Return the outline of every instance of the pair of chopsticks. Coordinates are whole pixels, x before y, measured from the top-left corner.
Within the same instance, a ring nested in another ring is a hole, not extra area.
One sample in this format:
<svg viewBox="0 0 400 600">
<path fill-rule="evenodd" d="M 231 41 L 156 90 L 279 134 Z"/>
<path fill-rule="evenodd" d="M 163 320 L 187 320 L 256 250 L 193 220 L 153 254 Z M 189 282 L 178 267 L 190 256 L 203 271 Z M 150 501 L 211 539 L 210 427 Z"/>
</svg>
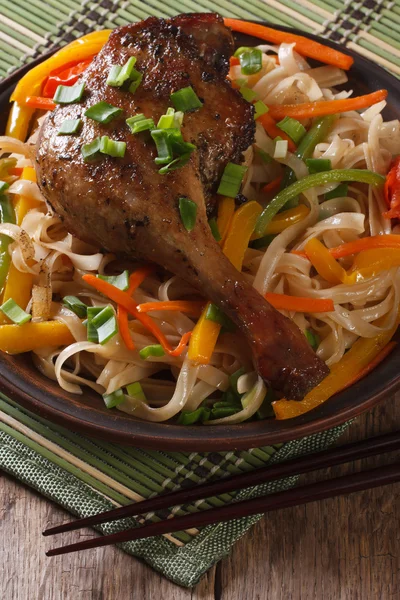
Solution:
<svg viewBox="0 0 400 600">
<path fill-rule="evenodd" d="M 49 550 L 46 556 L 52 556 L 160 535 L 267 512 L 386 485 L 400 481 L 400 461 L 392 464 L 339 477 L 248 500 L 233 503 L 220 507 L 148 524 L 109 535 Z M 391 433 L 294 459 L 222 480 L 163 495 L 51 528 L 42 533 L 46 536 L 79 529 L 83 527 L 96 525 L 180 505 L 274 480 L 317 470 L 376 455 L 400 450 L 400 431 Z"/>
</svg>

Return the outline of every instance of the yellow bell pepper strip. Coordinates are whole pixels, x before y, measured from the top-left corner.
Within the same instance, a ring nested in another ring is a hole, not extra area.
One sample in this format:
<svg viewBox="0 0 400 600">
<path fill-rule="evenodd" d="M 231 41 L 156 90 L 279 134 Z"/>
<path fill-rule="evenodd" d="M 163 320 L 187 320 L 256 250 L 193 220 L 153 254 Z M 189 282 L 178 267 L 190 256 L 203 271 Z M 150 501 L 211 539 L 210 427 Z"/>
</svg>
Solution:
<svg viewBox="0 0 400 600">
<path fill-rule="evenodd" d="M 30 122 L 35 110 L 33 107 L 26 106 L 14 101 L 10 110 L 6 127 L 6 135 L 17 139 L 24 142 L 26 139 Z"/>
<path fill-rule="evenodd" d="M 31 297 L 31 293 L 33 281 L 33 275 L 30 273 L 21 272 L 11 263 L 8 274 L 2 300 L 3 303 L 11 298 L 20 306 L 25 310 L 28 303 Z M 28 211 L 40 205 L 39 201 L 23 196 L 18 196 L 15 206 L 16 220 L 17 224 L 21 225 L 23 219 Z M 36 173 L 34 167 L 24 167 L 20 178 L 31 181 L 36 181 Z M 0 324 L 9 323 L 9 319 L 2 313 L 0 316 Z"/>
<path fill-rule="evenodd" d="M 384 271 L 400 266 L 400 248 L 385 248 L 383 249 L 373 249 L 362 251 L 357 255 L 351 268 L 347 273 L 347 276 L 345 282 L 351 284 L 362 281 L 365 279 L 373 277 Z"/>
<path fill-rule="evenodd" d="M 225 241 L 222 248 L 223 252 L 236 268 L 240 271 L 242 267 L 243 259 L 251 237 L 257 219 L 261 212 L 262 208 L 257 202 L 253 201 L 245 203 L 235 212 Z M 207 313 L 210 303 L 207 303 L 194 329 L 189 343 L 188 354 L 189 359 L 196 363 L 205 364 L 209 363 L 217 341 L 221 328 L 220 324 L 206 318 Z"/>
<path fill-rule="evenodd" d="M 235 211 L 235 203 L 234 198 L 226 197 L 221 197 L 218 202 L 218 208 L 217 225 L 221 238 L 220 244 L 222 245 L 224 242 L 230 226 L 233 215 Z"/>
<path fill-rule="evenodd" d="M 277 419 L 282 420 L 296 417 L 309 411 L 317 407 L 334 395 L 346 387 L 350 382 L 354 381 L 355 375 L 363 371 L 371 362 L 375 360 L 382 350 L 388 344 L 395 333 L 400 323 L 400 307 L 395 325 L 390 330 L 384 331 L 374 338 L 361 338 L 356 341 L 352 347 L 342 358 L 339 362 L 332 366 L 330 374 L 316 387 L 308 393 L 302 401 L 282 400 L 275 401 L 272 405 Z"/>
<path fill-rule="evenodd" d="M 67 326 L 61 322 L 53 321 L 46 321 L 35 323 L 30 322 L 22 325 L 11 324 L 0 325 L 0 350 L 9 354 L 18 354 L 49 346 L 62 346 L 71 344 L 75 341 L 73 336 Z"/>
<path fill-rule="evenodd" d="M 252 240 L 261 238 L 265 235 L 275 235 L 280 233 L 289 227 L 301 221 L 307 217 L 310 211 L 308 207 L 300 204 L 300 205 L 277 214 L 270 222 L 262 234 L 253 234 L 251 238 Z"/>
<path fill-rule="evenodd" d="M 72 62 L 76 62 L 85 60 L 97 54 L 108 40 L 111 30 L 103 30 L 84 37 L 71 43 L 60 50 L 47 60 L 33 68 L 20 80 L 11 96 L 11 101 L 15 101 L 23 105 L 27 97 L 35 95 L 40 96 L 41 87 L 45 79 L 50 72 L 62 66 Z"/>
<path fill-rule="evenodd" d="M 316 238 L 312 238 L 305 246 L 305 253 L 312 264 L 317 271 L 325 280 L 334 285 L 339 284 L 346 281 L 347 274 L 345 270 L 332 256 L 327 248 Z"/>
</svg>

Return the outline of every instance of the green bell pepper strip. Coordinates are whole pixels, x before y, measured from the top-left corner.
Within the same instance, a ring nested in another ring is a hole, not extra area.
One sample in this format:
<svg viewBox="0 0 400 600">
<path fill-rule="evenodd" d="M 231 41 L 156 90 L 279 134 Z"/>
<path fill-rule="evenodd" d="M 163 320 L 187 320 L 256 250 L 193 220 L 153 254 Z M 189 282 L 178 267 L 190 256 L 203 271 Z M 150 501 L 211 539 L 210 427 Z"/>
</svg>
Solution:
<svg viewBox="0 0 400 600">
<path fill-rule="evenodd" d="M 258 218 L 255 228 L 255 233 L 261 236 L 272 219 L 287 202 L 301 193 L 311 188 L 324 185 L 329 183 L 349 181 L 354 182 L 364 183 L 375 186 L 383 185 L 385 181 L 385 177 L 377 173 L 368 170 L 354 169 L 339 169 L 312 174 L 294 183 L 285 189 L 280 191 L 270 203 L 262 212 Z"/>
<path fill-rule="evenodd" d="M 11 260 L 8 250 L 8 246 L 12 241 L 12 239 L 5 235 L 0 235 L 0 292 L 2 295 L 7 277 Z M 10 199 L 5 195 L 0 195 L 0 223 L 10 223 L 15 224 L 16 221 L 15 212 Z"/>
<path fill-rule="evenodd" d="M 330 115 L 315 119 L 309 131 L 304 136 L 298 146 L 295 155 L 302 160 L 304 160 L 311 157 L 317 144 L 321 142 L 326 138 L 336 119 L 336 115 Z M 285 170 L 281 186 L 281 191 L 296 181 L 296 177 L 294 171 L 288 167 Z M 294 208 L 298 203 L 298 198 L 294 197 L 291 202 L 284 209 Z"/>
</svg>

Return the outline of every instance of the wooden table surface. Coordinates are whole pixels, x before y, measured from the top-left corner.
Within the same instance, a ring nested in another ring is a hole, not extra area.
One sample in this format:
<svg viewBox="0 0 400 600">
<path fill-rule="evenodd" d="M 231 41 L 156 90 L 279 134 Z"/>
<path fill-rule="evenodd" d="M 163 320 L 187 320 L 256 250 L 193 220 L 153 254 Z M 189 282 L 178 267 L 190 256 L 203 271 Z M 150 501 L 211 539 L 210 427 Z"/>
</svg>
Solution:
<svg viewBox="0 0 400 600">
<path fill-rule="evenodd" d="M 44 553 L 50 542 L 41 537 L 40 530 L 68 519 L 67 513 L 9 476 L 3 475 L 0 489 L 0 600 L 259 600 L 400 600 L 400 484 L 270 513 L 236 544 L 230 555 L 210 571 L 194 589 L 188 590 L 174 585 L 145 565 L 114 547 L 110 547 L 48 559 Z M 400 425 L 400 398 L 399 394 L 358 419 L 341 439 L 342 443 L 398 429 Z M 362 467 L 377 466 L 400 457 L 393 454 L 332 469 L 332 475 L 346 474 Z M 78 537 L 75 532 L 63 537 L 67 544 Z M 79 535 L 84 538 L 94 535 L 89 529 Z M 317 478 L 311 474 L 302 480 L 310 482 Z"/>
</svg>

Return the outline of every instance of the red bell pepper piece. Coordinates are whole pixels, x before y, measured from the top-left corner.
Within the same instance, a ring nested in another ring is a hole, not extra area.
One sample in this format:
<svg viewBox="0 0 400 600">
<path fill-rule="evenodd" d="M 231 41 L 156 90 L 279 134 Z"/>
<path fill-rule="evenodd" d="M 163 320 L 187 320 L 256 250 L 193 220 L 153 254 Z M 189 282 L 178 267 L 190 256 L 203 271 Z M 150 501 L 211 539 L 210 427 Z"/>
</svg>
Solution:
<svg viewBox="0 0 400 600">
<path fill-rule="evenodd" d="M 89 59 L 78 63 L 70 63 L 52 71 L 45 81 L 43 89 L 43 97 L 53 98 L 58 86 L 60 85 L 71 86 L 75 84 L 79 77 L 86 69 L 93 59 Z"/>
<path fill-rule="evenodd" d="M 389 210 L 382 214 L 387 218 L 400 218 L 400 156 L 397 156 L 393 162 L 390 170 L 387 175 L 384 188 L 385 200 Z"/>
</svg>

